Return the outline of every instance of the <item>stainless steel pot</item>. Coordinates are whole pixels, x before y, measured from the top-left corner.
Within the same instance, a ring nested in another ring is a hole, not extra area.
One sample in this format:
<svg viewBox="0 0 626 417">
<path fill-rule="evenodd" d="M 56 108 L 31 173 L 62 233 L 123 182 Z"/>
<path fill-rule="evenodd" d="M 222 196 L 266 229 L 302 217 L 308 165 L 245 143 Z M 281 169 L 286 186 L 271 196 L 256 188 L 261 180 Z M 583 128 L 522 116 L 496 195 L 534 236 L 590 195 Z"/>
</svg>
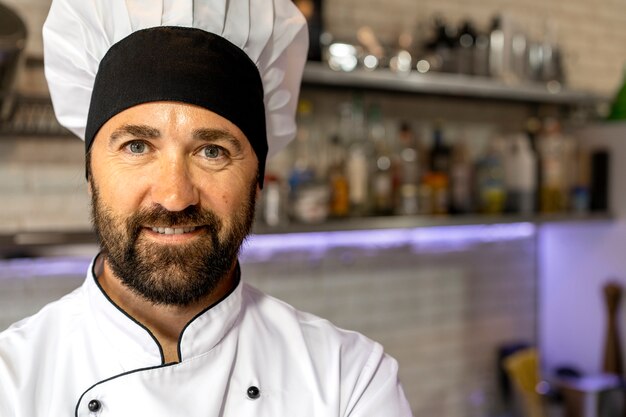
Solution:
<svg viewBox="0 0 626 417">
<path fill-rule="evenodd" d="M 27 29 L 22 19 L 11 9 L 0 3 L 0 122 L 7 120 L 10 116 L 14 105 L 16 94 L 15 88 L 16 76 L 18 72 L 24 64 L 25 59 L 24 52 L 27 36 Z"/>
</svg>

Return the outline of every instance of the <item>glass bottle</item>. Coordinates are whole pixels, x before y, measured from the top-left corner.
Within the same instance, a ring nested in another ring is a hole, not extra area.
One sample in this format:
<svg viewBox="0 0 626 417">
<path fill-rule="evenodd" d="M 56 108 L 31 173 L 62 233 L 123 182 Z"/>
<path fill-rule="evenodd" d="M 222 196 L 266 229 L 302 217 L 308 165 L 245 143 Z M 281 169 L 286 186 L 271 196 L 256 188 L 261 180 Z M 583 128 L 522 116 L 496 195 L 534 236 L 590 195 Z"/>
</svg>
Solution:
<svg viewBox="0 0 626 417">
<path fill-rule="evenodd" d="M 341 143 L 339 135 L 331 138 L 329 176 L 330 196 L 330 216 L 335 217 L 345 217 L 349 215 L 350 209 L 349 188 L 348 179 L 345 170 L 345 149 Z"/>
<path fill-rule="evenodd" d="M 564 210 L 566 203 L 566 187 L 565 180 L 566 175 L 564 163 L 564 139 L 561 133 L 560 124 L 554 119 L 547 119 L 544 124 L 544 132 L 538 141 L 538 146 L 540 158 L 541 170 L 540 199 L 540 211 L 544 213 L 554 213 Z"/>
<path fill-rule="evenodd" d="M 535 211 L 536 178 L 536 157 L 531 148 L 529 138 L 523 134 L 519 134 L 511 137 L 507 147 L 507 152 L 505 168 L 506 188 L 506 200 L 507 211 L 517 213 L 528 215 Z"/>
<path fill-rule="evenodd" d="M 466 142 L 462 139 L 457 142 L 452 148 L 450 175 L 450 200 L 451 212 L 454 214 L 465 214 L 472 212 L 472 194 L 473 190 L 472 183 L 472 162 Z"/>
<path fill-rule="evenodd" d="M 346 173 L 348 180 L 349 188 L 350 210 L 352 215 L 359 216 L 369 215 L 370 210 L 370 160 L 371 156 L 370 145 L 364 132 L 365 128 L 365 119 L 361 99 L 356 96 L 352 103 L 350 115 L 351 124 L 350 141 L 346 163 Z"/>
<path fill-rule="evenodd" d="M 430 173 L 426 177 L 425 186 L 430 189 L 432 201 L 432 209 L 434 214 L 443 214 L 449 212 L 449 189 L 450 181 L 449 176 L 450 172 L 451 152 L 450 148 L 445 142 L 443 136 L 442 121 L 437 121 L 434 126 L 433 133 L 433 143 L 430 155 Z"/>
<path fill-rule="evenodd" d="M 372 105 L 369 112 L 368 131 L 369 141 L 373 144 L 375 151 L 374 160 L 374 166 L 372 170 L 372 182 L 371 186 L 372 194 L 372 205 L 374 213 L 378 215 L 389 215 L 393 213 L 395 188 L 394 167 L 386 130 L 383 122 L 380 108 L 376 105 Z"/>
<path fill-rule="evenodd" d="M 478 207 L 480 212 L 487 214 L 499 214 L 503 212 L 505 203 L 505 189 L 501 142 L 498 138 L 492 138 L 489 142 L 486 153 L 479 159 L 476 168 L 476 187 Z"/>
<path fill-rule="evenodd" d="M 399 163 L 398 170 L 398 179 L 399 185 L 397 194 L 396 213 L 403 215 L 413 215 L 417 214 L 419 209 L 418 198 L 420 180 L 422 167 L 420 161 L 421 158 L 420 151 L 417 141 L 408 123 L 405 122 L 401 124 L 398 136 L 398 142 L 399 146 L 398 159 Z"/>
<path fill-rule="evenodd" d="M 306 100 L 300 100 L 297 112 L 298 124 L 298 130 L 295 140 L 295 148 L 294 163 L 288 179 L 290 189 L 289 198 L 290 202 L 291 216 L 296 221 L 306 223 L 318 223 L 326 220 L 328 213 L 328 183 L 323 178 L 323 174 L 318 168 L 319 159 L 315 157 L 321 153 L 320 133 L 317 128 L 313 115 L 313 104 Z"/>
</svg>

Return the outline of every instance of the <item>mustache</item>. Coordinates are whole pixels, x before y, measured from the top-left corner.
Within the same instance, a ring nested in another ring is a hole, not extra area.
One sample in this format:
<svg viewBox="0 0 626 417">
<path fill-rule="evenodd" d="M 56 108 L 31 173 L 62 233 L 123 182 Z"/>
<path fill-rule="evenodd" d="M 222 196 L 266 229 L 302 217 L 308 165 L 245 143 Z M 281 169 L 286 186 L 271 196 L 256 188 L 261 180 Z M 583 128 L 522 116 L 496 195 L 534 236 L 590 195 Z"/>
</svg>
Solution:
<svg viewBox="0 0 626 417">
<path fill-rule="evenodd" d="M 180 225 L 202 227 L 207 229 L 213 235 L 217 234 L 222 228 L 222 224 L 218 216 L 212 210 L 203 209 L 198 206 L 190 206 L 181 211 L 169 211 L 158 204 L 150 208 L 145 208 L 130 216 L 127 222 L 127 229 L 130 233 L 133 241 L 135 241 L 142 229 L 146 226 L 171 227 Z"/>
</svg>

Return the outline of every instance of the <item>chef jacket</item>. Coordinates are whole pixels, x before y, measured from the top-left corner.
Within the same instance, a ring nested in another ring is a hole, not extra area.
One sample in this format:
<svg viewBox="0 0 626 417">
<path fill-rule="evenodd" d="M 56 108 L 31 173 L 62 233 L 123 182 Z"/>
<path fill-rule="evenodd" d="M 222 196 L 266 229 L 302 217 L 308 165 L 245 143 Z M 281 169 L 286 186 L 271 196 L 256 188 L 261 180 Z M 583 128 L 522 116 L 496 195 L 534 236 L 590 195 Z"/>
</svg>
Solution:
<svg viewBox="0 0 626 417">
<path fill-rule="evenodd" d="M 397 362 L 385 354 L 381 346 L 358 333 L 339 329 L 324 319 L 298 311 L 289 305 L 265 294 L 239 280 L 235 289 L 220 302 L 196 316 L 183 330 L 179 343 L 180 363 L 165 363 L 160 346 L 149 331 L 113 303 L 98 284 L 94 270 L 98 257 L 91 263 L 84 285 L 59 300 L 48 305 L 36 314 L 15 324 L 0 335 L 0 417 L 23 417 L 100 416 L 131 417 L 145 416 L 226 417 L 407 417 L 412 415 L 397 376 Z"/>
</svg>

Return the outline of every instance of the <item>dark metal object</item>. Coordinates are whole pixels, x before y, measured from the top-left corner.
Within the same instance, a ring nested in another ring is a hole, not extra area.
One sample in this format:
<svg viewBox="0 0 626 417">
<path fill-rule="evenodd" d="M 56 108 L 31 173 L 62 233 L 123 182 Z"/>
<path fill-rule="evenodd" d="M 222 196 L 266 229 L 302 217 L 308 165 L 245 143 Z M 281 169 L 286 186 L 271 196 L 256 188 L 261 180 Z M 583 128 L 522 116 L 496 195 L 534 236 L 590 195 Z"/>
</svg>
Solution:
<svg viewBox="0 0 626 417">
<path fill-rule="evenodd" d="M 25 64 L 24 52 L 27 36 L 27 30 L 25 25 L 21 18 L 12 10 L 4 5 L 0 3 L 0 121 L 6 120 L 12 113 L 15 97 L 15 81 L 17 72 Z"/>
</svg>

